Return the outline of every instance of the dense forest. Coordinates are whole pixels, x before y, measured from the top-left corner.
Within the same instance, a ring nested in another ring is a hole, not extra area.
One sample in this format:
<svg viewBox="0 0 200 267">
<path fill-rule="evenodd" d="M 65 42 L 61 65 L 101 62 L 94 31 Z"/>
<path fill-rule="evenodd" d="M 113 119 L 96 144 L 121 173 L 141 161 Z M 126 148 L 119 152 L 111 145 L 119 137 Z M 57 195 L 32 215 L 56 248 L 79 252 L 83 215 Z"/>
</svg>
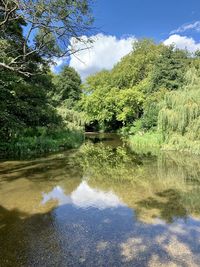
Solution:
<svg viewBox="0 0 200 267">
<path fill-rule="evenodd" d="M 145 39 L 133 43 L 132 51 L 110 70 L 104 70 L 89 77 L 82 82 L 80 76 L 73 68 L 66 66 L 58 74 L 52 73 L 50 67 L 53 63 L 55 57 L 69 56 L 75 52 L 69 43 L 70 38 L 75 37 L 80 41 L 80 36 L 89 32 L 92 21 L 89 1 L 48 1 L 48 10 L 44 1 L 38 1 L 37 5 L 29 1 L 16 1 L 1 1 L 0 17 L 1 21 L 0 45 L 0 156 L 13 155 L 19 156 L 76 147 L 84 140 L 84 130 L 108 132 L 119 132 L 124 136 L 133 149 L 163 149 L 176 150 L 200 154 L 200 54 L 198 50 L 194 55 L 184 50 L 180 50 L 173 46 L 166 46 L 162 44 L 156 44 L 153 40 Z"/>
</svg>

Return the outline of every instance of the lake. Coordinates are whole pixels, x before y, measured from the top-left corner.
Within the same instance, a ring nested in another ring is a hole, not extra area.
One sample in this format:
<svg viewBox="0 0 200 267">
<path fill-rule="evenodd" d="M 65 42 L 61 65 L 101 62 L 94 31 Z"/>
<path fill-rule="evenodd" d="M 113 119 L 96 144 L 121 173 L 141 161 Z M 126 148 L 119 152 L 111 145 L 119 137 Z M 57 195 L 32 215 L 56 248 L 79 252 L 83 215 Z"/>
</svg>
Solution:
<svg viewBox="0 0 200 267">
<path fill-rule="evenodd" d="M 85 143 L 78 149 L 29 160 L 10 160 L 0 162 L 0 266 L 10 266 L 15 267 L 30 266 L 122 266 L 200 266 L 200 158 L 174 153 L 161 152 L 156 155 L 137 154 L 132 151 L 115 134 L 100 135 L 88 134 Z"/>
</svg>

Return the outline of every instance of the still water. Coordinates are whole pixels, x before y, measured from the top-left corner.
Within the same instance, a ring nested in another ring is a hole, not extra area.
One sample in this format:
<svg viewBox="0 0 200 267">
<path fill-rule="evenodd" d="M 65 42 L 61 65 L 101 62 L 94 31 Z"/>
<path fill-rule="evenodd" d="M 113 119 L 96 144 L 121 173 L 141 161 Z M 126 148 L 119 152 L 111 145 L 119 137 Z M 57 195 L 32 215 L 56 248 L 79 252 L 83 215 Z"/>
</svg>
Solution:
<svg viewBox="0 0 200 267">
<path fill-rule="evenodd" d="M 107 266 L 200 266 L 200 159 L 172 153 L 161 153 L 156 156 L 139 155 L 132 152 L 114 135 L 107 135 L 103 136 L 89 135 L 87 141 L 81 148 L 33 160 L 7 161 L 0 162 L 0 267 L 39 266 Z"/>
</svg>

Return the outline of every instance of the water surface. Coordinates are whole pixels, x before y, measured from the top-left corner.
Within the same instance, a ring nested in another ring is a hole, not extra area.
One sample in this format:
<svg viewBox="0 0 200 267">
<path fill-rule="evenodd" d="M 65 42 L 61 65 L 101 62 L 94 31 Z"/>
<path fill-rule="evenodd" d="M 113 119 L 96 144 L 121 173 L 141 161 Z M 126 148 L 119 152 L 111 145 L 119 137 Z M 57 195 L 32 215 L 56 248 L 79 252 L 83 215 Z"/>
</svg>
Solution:
<svg viewBox="0 0 200 267">
<path fill-rule="evenodd" d="M 0 266 L 93 266 L 200 266 L 200 163 L 199 158 L 171 153 L 163 153 L 157 156 L 138 155 L 132 152 L 114 135 L 95 135 L 89 134 L 86 143 L 78 150 L 73 150 L 33 160 L 9 161 L 0 162 Z"/>
</svg>

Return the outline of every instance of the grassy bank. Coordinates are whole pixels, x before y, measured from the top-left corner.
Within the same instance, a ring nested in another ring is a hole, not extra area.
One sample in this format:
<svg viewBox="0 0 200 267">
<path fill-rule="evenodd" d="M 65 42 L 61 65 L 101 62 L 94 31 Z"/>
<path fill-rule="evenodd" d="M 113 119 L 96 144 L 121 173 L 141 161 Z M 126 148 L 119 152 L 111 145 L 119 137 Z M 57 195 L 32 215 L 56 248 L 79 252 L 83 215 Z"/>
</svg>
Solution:
<svg viewBox="0 0 200 267">
<path fill-rule="evenodd" d="M 47 132 L 44 128 L 42 133 L 40 128 L 40 134 L 33 135 L 27 131 L 25 136 L 25 134 L 17 137 L 9 142 L 0 143 L 0 155 L 2 158 L 6 156 L 7 157 L 28 157 L 42 154 L 50 152 L 55 152 L 60 151 L 65 149 L 76 148 L 80 146 L 84 140 L 84 135 L 83 131 L 77 130 L 58 130 L 51 132 Z"/>
<path fill-rule="evenodd" d="M 134 135 L 129 136 L 128 139 L 128 144 L 130 145 L 131 149 L 135 151 L 135 152 L 147 154 L 147 153 L 156 154 L 158 153 L 161 148 L 162 144 L 162 137 L 159 133 L 153 132 L 147 132 L 142 134 L 138 133 Z"/>
<path fill-rule="evenodd" d="M 128 138 L 128 142 L 130 146 L 135 152 L 147 154 L 147 153 L 156 154 L 161 150 L 168 151 L 175 151 L 187 153 L 189 154 L 200 155 L 200 142 L 199 140 L 193 141 L 188 139 L 187 137 L 176 134 L 171 135 L 164 143 L 163 140 L 162 135 L 156 132 L 147 132 L 143 134 L 142 135 L 138 133 L 134 135 L 129 136 Z"/>
<path fill-rule="evenodd" d="M 176 151 L 193 154 L 198 155 L 200 155 L 200 140 L 194 140 L 194 141 L 187 138 L 187 137 L 176 134 L 173 134 L 165 144 L 163 144 L 162 149 L 165 150 L 171 150 Z"/>
</svg>

